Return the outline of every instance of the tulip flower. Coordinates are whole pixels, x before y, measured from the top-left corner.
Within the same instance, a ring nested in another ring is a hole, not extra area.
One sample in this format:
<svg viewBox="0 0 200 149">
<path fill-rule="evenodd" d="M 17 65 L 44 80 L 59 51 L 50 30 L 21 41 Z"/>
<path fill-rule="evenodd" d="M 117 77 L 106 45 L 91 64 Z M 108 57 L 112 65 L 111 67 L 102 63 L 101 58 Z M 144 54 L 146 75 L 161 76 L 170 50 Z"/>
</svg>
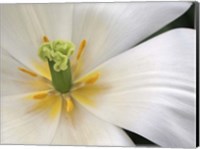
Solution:
<svg viewBox="0 0 200 149">
<path fill-rule="evenodd" d="M 146 41 L 142 41 L 186 12 L 191 5 L 191 2 L 146 2 L 144 3 L 105 3 L 55 4 L 1 4 L 1 11 L 1 85 L 1 144 L 29 144 L 82 145 L 115 146 L 136 146 L 123 129 L 125 129 L 140 135 L 163 147 L 195 147 L 195 29 L 179 28 L 168 31 Z"/>
</svg>

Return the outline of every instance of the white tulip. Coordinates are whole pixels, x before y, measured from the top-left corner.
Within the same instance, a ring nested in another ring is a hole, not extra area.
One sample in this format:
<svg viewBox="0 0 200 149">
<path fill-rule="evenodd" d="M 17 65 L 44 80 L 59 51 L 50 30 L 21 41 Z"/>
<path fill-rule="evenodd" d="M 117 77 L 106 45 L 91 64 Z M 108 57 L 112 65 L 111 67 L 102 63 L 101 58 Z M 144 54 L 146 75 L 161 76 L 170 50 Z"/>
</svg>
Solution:
<svg viewBox="0 0 200 149">
<path fill-rule="evenodd" d="M 91 3 L 69 4 L 19 4 L 1 5 L 1 76 L 1 144 L 37 144 L 78 145 L 123 146 L 135 146 L 132 141 L 122 129 L 126 129 L 142 136 L 163 147 L 195 147 L 195 141 L 195 30 L 183 28 L 169 31 L 140 44 L 139 43 L 183 14 L 192 4 L 187 2 L 149 2 L 141 3 Z M 38 57 L 38 49 L 42 43 L 41 39 L 45 35 L 44 42 L 52 41 L 60 39 L 73 42 L 77 49 L 70 59 L 73 84 L 68 92 L 62 93 L 55 89 L 51 82 L 51 76 L 48 70 L 49 66 Z M 82 44 L 78 50 L 80 42 Z"/>
</svg>

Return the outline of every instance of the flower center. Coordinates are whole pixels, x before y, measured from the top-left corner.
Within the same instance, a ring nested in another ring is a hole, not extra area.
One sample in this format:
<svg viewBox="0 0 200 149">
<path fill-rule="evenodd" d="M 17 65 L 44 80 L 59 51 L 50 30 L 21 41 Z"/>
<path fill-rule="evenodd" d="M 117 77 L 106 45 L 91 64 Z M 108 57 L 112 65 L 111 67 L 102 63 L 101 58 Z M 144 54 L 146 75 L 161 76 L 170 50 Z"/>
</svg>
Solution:
<svg viewBox="0 0 200 149">
<path fill-rule="evenodd" d="M 70 56 L 73 54 L 75 47 L 73 43 L 69 41 L 57 40 L 50 42 L 46 36 L 43 38 L 44 42 L 39 49 L 38 54 L 41 59 L 45 61 L 48 61 L 49 67 L 51 73 L 52 83 L 54 87 L 58 92 L 63 93 L 68 93 L 71 88 L 72 84 L 72 80 L 70 62 Z"/>
<path fill-rule="evenodd" d="M 79 92 L 81 88 L 85 88 L 85 86 L 90 86 L 98 80 L 100 76 L 99 72 L 95 71 L 83 77 L 78 80 L 72 81 L 72 74 L 74 79 L 78 77 L 82 69 L 82 58 L 86 44 L 86 39 L 81 42 L 75 58 L 74 61 L 70 62 L 70 56 L 74 53 L 75 47 L 73 43 L 69 41 L 65 41 L 61 40 L 50 41 L 45 35 L 43 38 L 43 42 L 38 51 L 38 54 L 40 58 L 48 63 L 49 68 L 51 76 L 49 78 L 49 71 L 47 72 L 40 68 L 36 64 L 36 68 L 45 76 L 41 76 L 36 73 L 31 71 L 24 68 L 18 68 L 20 71 L 30 76 L 35 78 L 35 80 L 39 80 L 39 82 L 34 81 L 37 85 L 36 86 L 40 86 L 40 83 L 45 84 L 45 89 L 44 91 L 31 94 L 28 98 L 33 99 L 38 102 L 31 110 L 35 110 L 39 109 L 49 108 L 49 106 L 52 106 L 50 113 L 51 116 L 54 117 L 58 114 L 62 103 L 66 104 L 65 108 L 67 113 L 71 115 L 72 112 L 75 106 L 73 99 L 73 94 Z M 79 101 L 85 104 L 93 105 L 93 101 L 88 98 L 82 97 Z"/>
</svg>

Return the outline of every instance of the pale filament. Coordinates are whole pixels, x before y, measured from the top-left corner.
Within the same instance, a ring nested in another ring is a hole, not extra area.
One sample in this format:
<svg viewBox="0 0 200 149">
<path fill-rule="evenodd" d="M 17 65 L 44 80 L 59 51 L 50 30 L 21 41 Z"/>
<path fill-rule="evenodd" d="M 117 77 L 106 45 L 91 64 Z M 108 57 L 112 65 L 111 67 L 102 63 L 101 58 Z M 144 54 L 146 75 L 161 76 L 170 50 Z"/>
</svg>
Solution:
<svg viewBox="0 0 200 149">
<path fill-rule="evenodd" d="M 24 73 L 30 76 L 38 79 L 42 81 L 43 81 L 51 86 L 51 81 L 45 77 L 39 75 L 34 72 L 24 68 L 20 67 L 18 67 L 18 71 L 19 70 Z"/>
</svg>

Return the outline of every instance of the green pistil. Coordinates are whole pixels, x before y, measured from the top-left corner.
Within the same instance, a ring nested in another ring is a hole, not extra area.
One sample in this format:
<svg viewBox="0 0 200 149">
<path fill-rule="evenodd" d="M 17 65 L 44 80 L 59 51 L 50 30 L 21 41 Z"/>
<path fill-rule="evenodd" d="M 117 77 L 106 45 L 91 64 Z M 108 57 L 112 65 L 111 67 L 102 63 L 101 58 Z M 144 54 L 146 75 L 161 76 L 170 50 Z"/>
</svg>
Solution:
<svg viewBox="0 0 200 149">
<path fill-rule="evenodd" d="M 64 70 L 65 71 L 60 71 L 58 72 L 54 70 L 54 62 L 52 61 L 48 61 L 51 74 L 52 79 L 52 83 L 56 90 L 62 93 L 66 93 L 70 90 L 72 83 L 71 70 L 70 65 L 70 61 L 68 61 L 68 69 Z"/>
<path fill-rule="evenodd" d="M 52 79 L 52 83 L 56 90 L 62 93 L 66 93 L 70 90 L 72 83 L 71 71 L 70 64 L 70 56 L 73 54 L 75 47 L 73 43 L 68 41 L 57 40 L 55 41 L 43 43 L 39 49 L 39 56 L 42 60 L 46 60 L 48 61 Z"/>
</svg>

